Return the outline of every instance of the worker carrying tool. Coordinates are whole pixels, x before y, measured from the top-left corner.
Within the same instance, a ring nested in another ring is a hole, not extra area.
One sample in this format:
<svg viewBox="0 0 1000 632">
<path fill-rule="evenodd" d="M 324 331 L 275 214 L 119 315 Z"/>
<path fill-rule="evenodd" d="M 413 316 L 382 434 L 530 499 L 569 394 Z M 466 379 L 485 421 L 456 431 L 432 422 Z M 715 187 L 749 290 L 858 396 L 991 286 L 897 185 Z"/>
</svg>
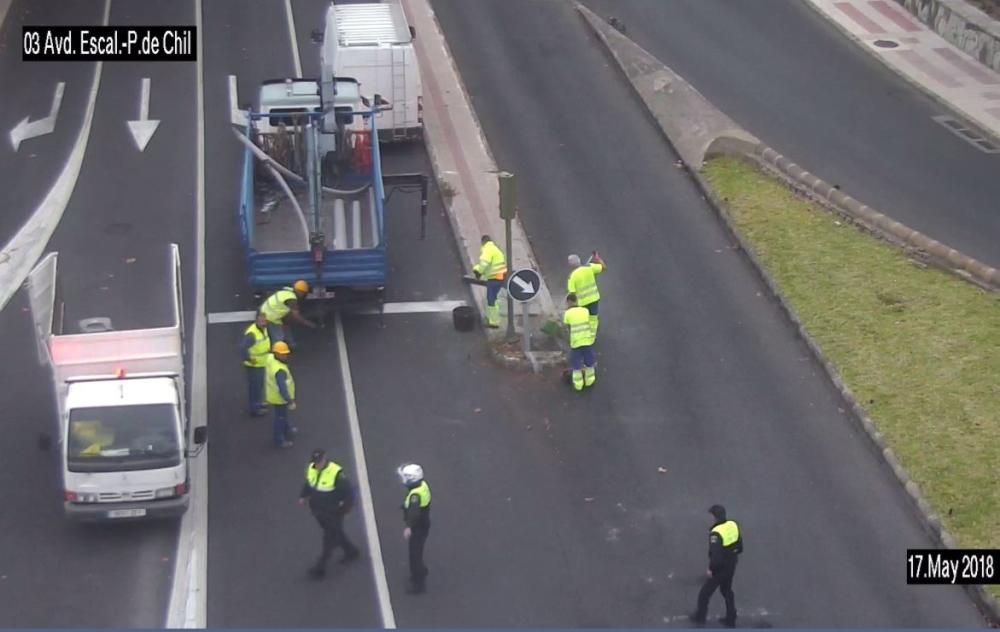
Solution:
<svg viewBox="0 0 1000 632">
<path fill-rule="evenodd" d="M 276 291 L 262 303 L 260 310 L 266 318 L 269 336 L 272 342 L 284 341 L 294 348 L 295 343 L 290 326 L 289 319 L 309 328 L 316 329 L 317 325 L 302 315 L 300 309 L 300 302 L 310 291 L 309 283 L 301 279 L 294 282 L 293 287 L 285 287 Z"/>
<path fill-rule="evenodd" d="M 268 356 L 265 367 L 265 395 L 267 403 L 271 405 L 274 411 L 273 422 L 273 438 L 275 447 L 284 448 L 292 447 L 291 436 L 297 433 L 297 428 L 291 425 L 288 418 L 288 412 L 296 410 L 295 391 L 295 382 L 287 363 L 291 351 L 285 341 L 276 341 L 272 347 L 272 353 Z"/>
<path fill-rule="evenodd" d="M 410 575 L 410 584 L 408 590 L 409 594 L 420 594 L 426 592 L 426 579 L 428 571 L 423 559 L 424 548 L 430 529 L 430 515 L 431 493 L 430 488 L 424 478 L 424 473 L 421 465 L 410 463 L 399 467 L 396 472 L 407 491 L 402 507 L 406 526 L 402 534 L 408 543 Z"/>
<path fill-rule="evenodd" d="M 713 525 L 710 531 L 709 548 L 709 567 L 706 578 L 699 593 L 696 611 L 690 615 L 690 621 L 700 624 L 705 623 L 709 600 L 718 587 L 725 601 L 726 613 L 719 621 L 728 627 L 734 627 L 737 614 L 732 584 L 739 554 L 743 553 L 743 543 L 739 527 L 735 521 L 727 519 L 725 507 L 714 504 L 709 510 Z"/>
<path fill-rule="evenodd" d="M 503 287 L 503 283 L 507 272 L 506 260 L 503 252 L 492 240 L 489 235 L 482 235 L 481 240 L 481 249 L 478 263 L 473 266 L 473 272 L 477 280 L 481 278 L 486 279 L 486 325 L 491 328 L 498 328 L 500 323 L 500 311 L 496 303 L 500 291 Z"/>
<path fill-rule="evenodd" d="M 312 577 L 319 579 L 325 576 L 326 566 L 335 548 L 343 548 L 344 555 L 340 563 L 348 563 L 359 558 L 361 552 L 347 537 L 343 529 L 344 516 L 353 508 L 355 497 L 353 485 L 340 465 L 328 459 L 324 449 L 315 449 L 312 454 L 305 473 L 306 480 L 301 490 L 298 502 L 303 506 L 308 498 L 310 510 L 323 532 L 322 547 L 319 559 L 308 571 Z"/>
<path fill-rule="evenodd" d="M 586 386 L 592 386 L 596 381 L 595 359 L 592 346 L 595 339 L 590 322 L 590 315 L 587 309 L 578 305 L 578 298 L 575 294 L 571 293 L 566 297 L 567 309 L 564 314 L 564 323 L 569 331 L 570 354 L 569 359 L 573 386 L 576 391 L 581 391 Z"/>
<path fill-rule="evenodd" d="M 267 414 L 267 405 L 264 400 L 266 366 L 268 357 L 271 352 L 271 345 L 267 328 L 267 319 L 261 312 L 257 312 L 255 322 L 251 323 L 245 330 L 242 342 L 243 363 L 246 368 L 248 383 L 249 414 L 256 416 Z"/>
<path fill-rule="evenodd" d="M 567 260 L 571 270 L 567 282 L 567 292 L 576 295 L 580 306 L 588 309 L 591 327 L 596 340 L 599 321 L 599 305 L 600 295 L 597 284 L 596 277 L 606 269 L 606 263 L 600 258 L 599 253 L 595 250 L 586 264 L 582 264 L 579 256 L 575 254 L 569 255 Z"/>
</svg>

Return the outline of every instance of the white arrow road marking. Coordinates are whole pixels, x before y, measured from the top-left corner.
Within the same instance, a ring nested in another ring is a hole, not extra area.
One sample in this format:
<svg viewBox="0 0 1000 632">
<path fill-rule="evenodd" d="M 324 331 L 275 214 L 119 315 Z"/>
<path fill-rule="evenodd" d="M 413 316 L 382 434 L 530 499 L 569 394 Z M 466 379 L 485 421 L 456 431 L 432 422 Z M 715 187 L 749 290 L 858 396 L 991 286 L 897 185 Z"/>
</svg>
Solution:
<svg viewBox="0 0 1000 632">
<path fill-rule="evenodd" d="M 237 79 L 235 75 L 229 75 L 228 79 L 229 83 L 229 99 L 231 114 L 231 124 L 236 126 L 247 127 L 249 124 L 246 112 L 240 110 L 238 103 L 238 96 Z"/>
<path fill-rule="evenodd" d="M 127 121 L 128 127 L 132 134 L 138 148 L 142 152 L 150 141 L 151 137 L 156 130 L 160 122 L 159 120 L 149 120 L 149 103 L 151 86 L 151 82 L 149 78 L 143 78 L 141 86 L 140 111 L 139 120 L 133 121 Z"/>
<path fill-rule="evenodd" d="M 524 291 L 529 294 L 535 294 L 535 289 L 533 283 L 523 281 L 519 276 L 515 276 L 511 278 L 520 288 L 523 292 Z"/>
<path fill-rule="evenodd" d="M 64 92 L 65 82 L 59 82 L 56 87 L 49 115 L 44 118 L 29 122 L 29 115 L 22 119 L 10 132 L 10 139 L 16 153 L 20 147 L 21 142 L 28 139 L 50 133 L 54 131 Z"/>
</svg>

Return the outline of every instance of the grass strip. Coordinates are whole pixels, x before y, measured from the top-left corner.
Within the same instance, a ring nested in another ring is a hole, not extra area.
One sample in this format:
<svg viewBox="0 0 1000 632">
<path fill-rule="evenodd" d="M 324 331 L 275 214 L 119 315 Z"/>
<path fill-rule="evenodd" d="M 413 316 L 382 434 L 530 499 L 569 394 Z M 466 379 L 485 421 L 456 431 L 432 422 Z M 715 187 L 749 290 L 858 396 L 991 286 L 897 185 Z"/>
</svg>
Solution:
<svg viewBox="0 0 1000 632">
<path fill-rule="evenodd" d="M 733 224 L 767 270 L 817 343 L 838 371 L 960 546 L 969 548 L 1000 548 L 1000 434 L 1000 297 L 938 269 L 924 266 L 898 249 L 801 196 L 747 160 L 725 156 L 708 162 L 703 174 L 726 206 Z M 990 593 L 1000 598 L 1000 586 L 991 586 Z"/>
</svg>

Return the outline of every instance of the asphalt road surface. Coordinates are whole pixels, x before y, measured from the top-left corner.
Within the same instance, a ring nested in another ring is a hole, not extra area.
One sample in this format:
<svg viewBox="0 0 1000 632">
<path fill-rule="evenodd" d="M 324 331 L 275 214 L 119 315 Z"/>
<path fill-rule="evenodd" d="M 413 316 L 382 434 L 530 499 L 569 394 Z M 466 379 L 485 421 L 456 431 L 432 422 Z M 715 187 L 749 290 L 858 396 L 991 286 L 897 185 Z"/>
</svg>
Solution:
<svg viewBox="0 0 1000 632">
<path fill-rule="evenodd" d="M 517 484 L 529 496 L 536 485 L 555 486 L 566 500 L 529 519 L 535 524 L 564 520 L 575 525 L 551 540 L 553 548 L 579 546 L 583 556 L 566 554 L 564 564 L 539 568 L 526 559 L 522 577 L 543 574 L 549 581 L 549 601 L 579 600 L 580 604 L 614 603 L 597 623 L 656 626 L 691 609 L 696 590 L 689 580 L 704 571 L 704 511 L 713 502 L 723 502 L 743 525 L 748 544 L 735 590 L 746 621 L 786 626 L 952 626 L 983 625 L 969 599 L 958 589 L 906 587 L 900 570 L 907 547 L 930 545 L 898 484 L 842 409 L 844 405 L 742 256 L 738 254 L 669 149 L 571 5 L 562 3 L 436 1 L 433 5 L 501 168 L 520 174 L 519 193 L 523 219 L 551 287 L 560 280 L 566 254 L 599 248 L 611 266 L 602 279 L 602 316 L 598 386 L 580 399 L 553 387 L 549 404 L 541 409 L 559 430 L 547 453 L 547 476 Z M 594 497 L 570 521 L 568 503 Z M 592 625 L 583 615 L 565 625 Z M 511 464 L 514 473 L 525 471 L 520 460 Z"/>
<path fill-rule="evenodd" d="M 754 2 L 727 2 L 723 0 L 674 0 L 670 2 L 646 2 L 639 0 L 586 0 L 586 4 L 603 17 L 614 15 L 626 24 L 627 35 L 691 82 L 710 101 L 765 142 L 830 183 L 838 183 L 845 192 L 913 228 L 991 266 L 1000 267 L 1000 213 L 996 201 L 1000 195 L 1000 155 L 982 153 L 931 118 L 949 112 L 898 77 L 801 1 L 761 0 Z"/>
<path fill-rule="evenodd" d="M 2 399 L 8 423 L 4 438 L 6 457 L 0 461 L 0 489 L 5 490 L 5 506 L 0 522 L 5 537 L 0 540 L 0 624 L 6 627 L 162 627 L 177 536 L 176 522 L 87 527 L 68 524 L 63 516 L 57 454 L 35 450 L 36 433 L 55 430 L 56 414 L 48 372 L 38 365 L 26 301 L 20 293 L 0 315 L 8 346 L 8 367 Z M 193 316 L 195 199 L 195 64 L 180 63 L 121 63 L 105 63 L 91 135 L 75 192 L 47 249 L 59 251 L 62 283 L 73 289 L 80 309 L 101 315 L 103 279 L 130 258 L 142 258 L 152 244 L 178 243 L 184 260 L 186 318 Z M 0 227 L 6 239 L 24 221 L 50 187 L 80 129 L 95 64 L 20 64 L 20 47 L 7 45 L 0 52 L 4 86 L 17 85 L 18 90 L 5 90 L 0 101 L 0 122 L 12 124 L 29 113 L 35 118 L 47 113 L 55 80 L 67 82 L 56 133 L 24 142 L 18 154 L 0 150 L 0 165 L 12 186 L 3 189 L 5 209 Z M 18 0 L 12 7 L 2 30 L 8 44 L 23 24 L 101 23 L 103 2 L 67 6 L 60 2 L 28 3 Z M 193 2 L 158 0 L 140 4 L 113 2 L 110 24 L 193 24 Z M 144 153 L 139 153 L 125 123 L 138 117 L 141 78 L 151 78 L 150 118 L 162 120 Z M 152 306 L 136 303 L 137 319 Z"/>
</svg>

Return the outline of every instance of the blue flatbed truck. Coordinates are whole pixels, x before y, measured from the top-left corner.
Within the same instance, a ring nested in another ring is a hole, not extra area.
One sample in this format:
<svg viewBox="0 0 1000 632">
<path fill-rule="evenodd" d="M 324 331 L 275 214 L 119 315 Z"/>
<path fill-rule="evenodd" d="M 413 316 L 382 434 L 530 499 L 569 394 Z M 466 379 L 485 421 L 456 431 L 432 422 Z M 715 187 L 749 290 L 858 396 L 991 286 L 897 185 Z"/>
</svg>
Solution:
<svg viewBox="0 0 1000 632">
<path fill-rule="evenodd" d="M 249 284 L 258 300 L 302 278 L 310 283 L 310 297 L 336 307 L 383 305 L 387 280 L 386 187 L 402 186 L 421 191 L 421 239 L 425 230 L 428 181 L 424 174 L 383 175 L 375 116 L 380 110 L 338 107 L 336 113 L 322 111 L 318 82 L 307 80 L 278 80 L 265 83 L 262 92 L 270 87 L 293 95 L 293 88 L 306 97 L 305 103 L 279 102 L 296 107 L 272 107 L 263 112 L 248 112 L 248 126 L 239 132 L 244 146 L 238 214 Z"/>
</svg>

